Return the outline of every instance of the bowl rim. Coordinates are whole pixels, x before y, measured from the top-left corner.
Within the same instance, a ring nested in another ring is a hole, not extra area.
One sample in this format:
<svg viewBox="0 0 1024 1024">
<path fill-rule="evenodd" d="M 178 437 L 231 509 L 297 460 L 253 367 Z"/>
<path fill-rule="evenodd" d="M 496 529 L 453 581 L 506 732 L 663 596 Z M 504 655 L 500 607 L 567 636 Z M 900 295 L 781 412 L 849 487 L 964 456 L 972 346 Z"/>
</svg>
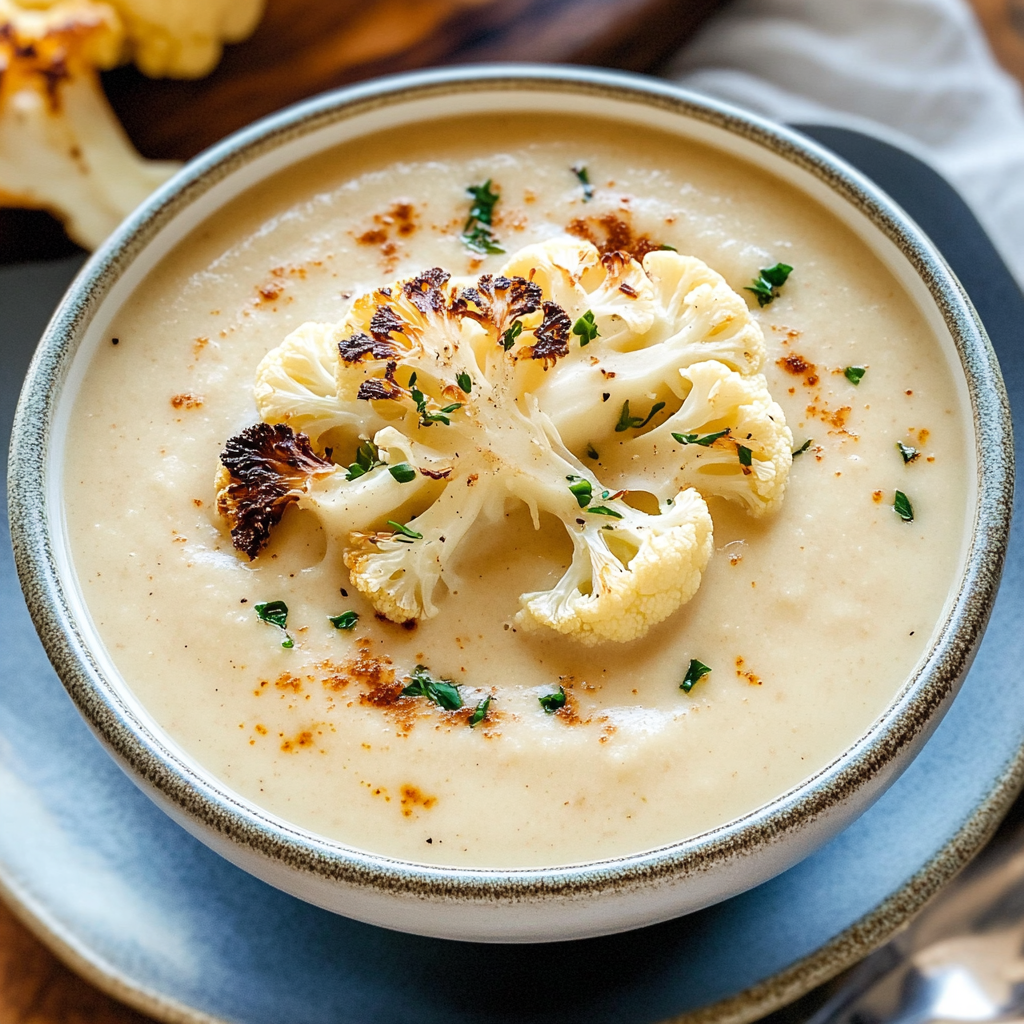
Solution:
<svg viewBox="0 0 1024 1024">
<path fill-rule="evenodd" d="M 173 811 L 215 836 L 300 872 L 352 886 L 437 901 L 505 903 L 598 896 L 704 874 L 713 866 L 758 852 L 824 818 L 871 783 L 895 779 L 894 764 L 917 750 L 930 734 L 964 678 L 989 617 L 1002 569 L 1012 507 L 1013 449 L 1008 402 L 991 344 L 969 299 L 940 254 L 904 212 L 864 176 L 806 136 L 729 105 L 646 76 L 596 69 L 519 64 L 456 67 L 400 74 L 336 90 L 302 102 L 248 126 L 196 157 L 138 208 L 95 253 L 75 279 L 46 330 L 30 366 L 14 421 L 9 468 L 9 513 L 17 569 L 34 624 L 62 682 L 92 729 L 136 780 Z M 567 866 L 517 869 L 434 866 L 369 853 L 291 825 L 241 799 L 212 775 L 187 762 L 134 713 L 102 673 L 74 616 L 51 545 L 51 518 L 46 485 L 53 420 L 68 369 L 90 319 L 123 270 L 177 214 L 236 169 L 292 139 L 384 105 L 481 88 L 499 92 L 514 89 L 595 95 L 658 107 L 728 130 L 803 168 L 856 208 L 898 247 L 927 288 L 955 342 L 965 374 L 976 435 L 977 505 L 959 589 L 941 628 L 918 669 L 866 734 L 808 779 L 746 815 L 698 835 L 651 850 Z"/>
</svg>

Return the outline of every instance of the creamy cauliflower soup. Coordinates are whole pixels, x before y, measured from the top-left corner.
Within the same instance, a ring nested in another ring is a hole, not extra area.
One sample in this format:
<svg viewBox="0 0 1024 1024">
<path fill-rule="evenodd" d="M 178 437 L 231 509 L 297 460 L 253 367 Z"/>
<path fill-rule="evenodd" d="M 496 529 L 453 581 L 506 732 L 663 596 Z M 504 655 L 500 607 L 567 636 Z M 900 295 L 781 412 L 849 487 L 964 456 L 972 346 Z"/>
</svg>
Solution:
<svg viewBox="0 0 1024 1024">
<path fill-rule="evenodd" d="M 189 755 L 243 797 L 287 821 L 357 848 L 418 862 L 504 868 L 571 864 L 659 847 L 736 819 L 797 785 L 845 751 L 888 706 L 927 649 L 961 564 L 970 490 L 969 430 L 952 373 L 929 326 L 897 280 L 850 230 L 784 182 L 709 147 L 599 120 L 506 117 L 499 141 L 470 120 L 427 124 L 346 145 L 276 177 L 217 213 L 149 274 L 121 309 L 79 392 L 66 452 L 66 516 L 77 573 L 90 613 L 118 671 L 152 716 Z"/>
</svg>

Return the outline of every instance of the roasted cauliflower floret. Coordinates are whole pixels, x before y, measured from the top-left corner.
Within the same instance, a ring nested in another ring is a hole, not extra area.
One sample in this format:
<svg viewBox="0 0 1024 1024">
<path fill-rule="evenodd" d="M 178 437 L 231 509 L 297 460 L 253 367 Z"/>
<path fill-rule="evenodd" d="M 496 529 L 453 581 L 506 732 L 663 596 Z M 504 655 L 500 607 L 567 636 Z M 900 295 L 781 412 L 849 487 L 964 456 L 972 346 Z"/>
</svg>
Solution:
<svg viewBox="0 0 1024 1024">
<path fill-rule="evenodd" d="M 345 539 L 357 528 L 380 522 L 403 500 L 412 498 L 447 470 L 444 464 L 396 430 L 384 428 L 370 447 L 374 462 L 369 467 L 356 463 L 346 468 L 314 453 L 308 437 L 283 424 L 257 423 L 227 441 L 215 480 L 218 512 L 230 522 L 233 545 L 253 560 L 270 539 L 270 534 L 290 505 L 313 510 L 323 523 L 329 539 Z M 396 497 L 395 485 L 404 483 L 400 497 Z M 412 464 L 417 461 L 425 464 L 420 469 Z"/>
<path fill-rule="evenodd" d="M 104 95 L 97 73 L 133 58 L 145 73 L 153 76 L 196 77 L 208 73 L 218 61 L 223 42 L 239 40 L 252 31 L 262 12 L 263 0 L 174 0 L 0 0 L 0 204 L 47 209 L 63 221 L 70 238 L 87 248 L 96 248 L 125 216 L 180 167 L 177 162 L 144 160 L 134 149 Z"/>
<path fill-rule="evenodd" d="M 525 502 L 538 529 L 544 512 L 560 521 L 574 548 L 570 566 L 553 589 L 521 595 L 518 624 L 548 628 L 584 643 L 636 640 L 694 596 L 712 550 L 712 524 L 703 493 L 739 499 L 756 516 L 780 502 L 790 461 L 790 434 L 759 373 L 764 341 L 743 300 L 700 261 L 666 252 L 649 254 L 643 267 L 621 252 L 601 257 L 590 243 L 558 239 L 515 254 L 500 274 L 456 281 L 438 267 L 360 296 L 339 325 L 306 324 L 263 360 L 257 373 L 256 402 L 265 421 L 229 442 L 222 458 L 218 506 L 231 523 L 234 544 L 254 558 L 289 503 L 316 511 L 334 543 L 341 543 L 352 582 L 382 615 L 398 623 L 439 613 L 441 585 L 457 586 L 451 561 L 478 521 L 501 522 L 508 501 Z M 313 450 L 324 431 L 342 424 L 373 440 L 348 471 Z"/>
<path fill-rule="evenodd" d="M 122 21 L 110 5 L 89 0 L 65 0 L 44 10 L 27 10 L 7 0 L 0 0 L 0 185 L 0 203 L 47 209 L 62 219 L 70 236 L 85 247 L 96 248 L 128 213 L 178 169 L 178 163 L 143 160 L 133 148 L 103 94 L 97 71 L 118 64 L 125 38 Z"/>
<path fill-rule="evenodd" d="M 225 43 L 238 42 L 251 34 L 263 14 L 264 0 L 105 0 L 88 4 L 115 10 L 123 26 L 123 33 L 111 56 L 96 66 L 105 68 L 132 59 L 143 73 L 151 77 L 196 78 L 208 74 L 218 63 Z M 78 0 L 17 0 L 17 7 L 52 12 L 65 11 L 78 4 Z"/>
</svg>

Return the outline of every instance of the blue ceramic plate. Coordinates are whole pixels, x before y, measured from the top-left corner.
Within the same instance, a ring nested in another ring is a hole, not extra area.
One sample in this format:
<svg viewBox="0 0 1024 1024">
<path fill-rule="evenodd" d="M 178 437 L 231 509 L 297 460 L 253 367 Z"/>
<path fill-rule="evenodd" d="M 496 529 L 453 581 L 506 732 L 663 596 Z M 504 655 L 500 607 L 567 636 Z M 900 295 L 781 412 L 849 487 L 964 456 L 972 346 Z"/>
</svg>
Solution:
<svg viewBox="0 0 1024 1024">
<path fill-rule="evenodd" d="M 449 1024 L 694 1021 L 735 1023 L 753 1019 L 804 993 L 887 939 L 982 846 L 1021 785 L 1024 700 L 1019 671 L 1024 659 L 1024 523 L 1018 515 L 994 616 L 974 667 L 949 713 L 916 761 L 880 801 L 835 840 L 789 871 L 752 891 L 688 917 L 618 936 L 543 946 L 468 945 L 393 933 L 329 914 L 273 889 L 228 864 L 176 826 L 130 783 L 87 730 L 46 660 L 23 605 L 7 542 L 0 549 L 0 888 L 23 919 L 66 960 L 105 990 L 165 1021 L 234 1021 L 246 1024 Z M 995 345 L 1014 407 L 1017 436 L 1024 438 L 1024 298 L 974 217 L 951 188 L 918 160 L 884 143 L 847 130 L 815 127 L 805 130 L 859 167 L 902 203 L 943 251 L 977 306 Z M 0 422 L 8 429 L 20 380 L 44 323 L 78 264 L 72 261 L 0 270 Z"/>
</svg>

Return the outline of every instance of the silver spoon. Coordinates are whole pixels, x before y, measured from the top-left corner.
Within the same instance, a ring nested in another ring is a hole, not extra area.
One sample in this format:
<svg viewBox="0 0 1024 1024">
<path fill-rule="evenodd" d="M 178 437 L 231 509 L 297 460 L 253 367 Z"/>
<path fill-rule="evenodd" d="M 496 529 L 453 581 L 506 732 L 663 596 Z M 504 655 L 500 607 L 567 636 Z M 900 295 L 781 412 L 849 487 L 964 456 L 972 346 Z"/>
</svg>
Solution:
<svg viewBox="0 0 1024 1024">
<path fill-rule="evenodd" d="M 807 1020 L 807 1024 L 931 1024 L 935 1022 L 1024 1021 L 1024 802 L 1018 801 L 992 843 L 958 879 L 919 915 L 904 932 L 852 970 L 825 1004 Z"/>
</svg>

